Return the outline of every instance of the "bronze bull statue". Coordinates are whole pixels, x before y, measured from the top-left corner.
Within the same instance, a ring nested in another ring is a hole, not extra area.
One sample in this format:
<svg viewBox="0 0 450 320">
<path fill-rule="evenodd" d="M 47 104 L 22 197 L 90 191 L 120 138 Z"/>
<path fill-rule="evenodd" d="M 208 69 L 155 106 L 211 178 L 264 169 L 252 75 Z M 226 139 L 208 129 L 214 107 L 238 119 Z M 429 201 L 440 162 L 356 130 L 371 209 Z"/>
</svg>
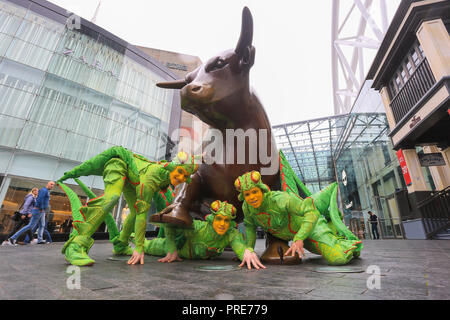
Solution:
<svg viewBox="0 0 450 320">
<path fill-rule="evenodd" d="M 281 190 L 279 164 L 279 155 L 272 134 L 271 125 L 263 106 L 258 98 L 251 89 L 249 83 L 249 73 L 255 59 L 255 49 L 252 45 L 253 31 L 253 20 L 249 9 L 245 7 L 242 14 L 242 22 L 240 38 L 235 49 L 225 51 L 212 58 L 182 79 L 170 82 L 157 83 L 157 86 L 164 88 L 181 89 L 181 108 L 186 111 L 197 116 L 212 128 L 217 129 L 226 137 L 226 129 L 240 129 L 244 130 L 253 129 L 257 132 L 261 130 L 267 130 L 267 137 L 256 136 L 257 142 L 256 148 L 245 139 L 245 148 L 246 162 L 241 164 L 237 164 L 238 151 L 237 147 L 227 149 L 224 140 L 222 159 L 221 163 L 201 164 L 196 174 L 192 175 L 192 182 L 178 190 L 177 195 L 172 204 L 160 213 L 152 216 L 150 221 L 158 223 L 162 222 L 188 226 L 192 224 L 191 214 L 203 216 L 200 208 L 203 203 L 208 204 L 215 200 L 227 201 L 238 208 L 237 217 L 237 222 L 241 222 L 243 218 L 242 205 L 238 200 L 234 184 L 237 177 L 251 170 L 262 171 L 264 181 L 271 190 Z M 262 258 L 267 262 L 271 258 L 279 260 L 280 243 L 269 246 Z M 260 157 L 253 165 L 249 160 L 251 151 L 270 156 L 270 162 L 262 165 Z M 265 175 L 263 167 L 267 169 L 276 164 L 275 170 L 271 173 Z M 232 164 L 226 163 L 226 157 L 235 159 Z M 260 150 L 261 142 L 265 142 L 265 150 Z M 303 197 L 308 196 L 299 189 L 299 195 Z M 287 243 L 282 243 L 285 252 L 288 248 Z M 289 263 L 289 257 L 284 257 L 284 263 Z"/>
</svg>

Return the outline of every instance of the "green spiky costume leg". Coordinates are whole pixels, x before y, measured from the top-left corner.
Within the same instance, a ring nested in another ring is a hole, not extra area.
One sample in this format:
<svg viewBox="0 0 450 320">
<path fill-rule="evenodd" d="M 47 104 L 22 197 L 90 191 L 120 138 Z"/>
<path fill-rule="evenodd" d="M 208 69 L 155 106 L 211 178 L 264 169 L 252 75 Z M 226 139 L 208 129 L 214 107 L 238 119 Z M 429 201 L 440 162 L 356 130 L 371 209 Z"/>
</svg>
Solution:
<svg viewBox="0 0 450 320">
<path fill-rule="evenodd" d="M 143 169 L 142 182 L 136 183 L 127 180 L 127 166 L 125 162 L 118 158 L 112 158 L 105 163 L 103 173 L 103 178 L 105 186 L 105 191 L 102 196 L 92 199 L 84 206 L 79 209 L 82 219 L 74 220 L 73 225 L 78 234 L 70 239 L 63 248 L 63 252 L 69 262 L 75 265 L 90 265 L 95 262 L 86 255 L 94 241 L 91 237 L 105 219 L 108 214 L 117 203 L 123 191 L 127 203 L 135 205 L 130 205 L 130 213 L 125 221 L 124 226 L 121 233 L 111 241 L 114 245 L 114 254 L 132 254 L 132 250 L 128 243 L 130 235 L 134 231 L 136 235 L 136 245 L 135 250 L 140 253 L 143 252 L 143 247 L 147 217 L 154 191 L 155 186 L 152 180 L 152 174 L 159 170 L 158 165 L 151 165 Z M 165 184 L 168 185 L 168 179 L 165 179 Z"/>
<path fill-rule="evenodd" d="M 117 203 L 124 188 L 127 172 L 127 166 L 124 161 L 118 158 L 113 158 L 105 162 L 103 173 L 103 178 L 105 186 L 105 191 L 103 195 L 89 200 L 86 206 L 81 207 L 79 211 L 81 215 L 76 220 L 74 216 L 73 226 L 77 234 L 70 238 L 63 248 L 63 252 L 66 258 L 71 264 L 78 265 L 90 265 L 95 262 L 87 254 L 94 242 L 91 236 L 98 228 Z M 115 244 L 120 248 L 121 252 L 126 250 L 130 251 L 131 249 L 128 245 L 124 246 L 119 242 Z M 127 186 L 127 191 L 131 188 Z"/>
</svg>

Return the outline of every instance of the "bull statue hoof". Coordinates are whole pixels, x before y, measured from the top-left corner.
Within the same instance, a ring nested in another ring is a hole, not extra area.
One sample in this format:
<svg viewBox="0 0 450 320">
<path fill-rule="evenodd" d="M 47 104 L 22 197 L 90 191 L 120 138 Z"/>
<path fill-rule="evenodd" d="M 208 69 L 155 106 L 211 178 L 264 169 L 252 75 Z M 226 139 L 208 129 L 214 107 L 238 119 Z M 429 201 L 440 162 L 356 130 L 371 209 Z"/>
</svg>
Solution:
<svg viewBox="0 0 450 320">
<path fill-rule="evenodd" d="M 177 210 L 177 207 L 169 212 L 163 212 L 156 214 L 155 214 L 150 217 L 150 221 L 154 223 L 165 223 L 183 227 L 189 227 L 192 225 L 193 221 L 192 217 L 189 214 L 189 213 L 183 210 Z"/>
<path fill-rule="evenodd" d="M 283 265 L 293 265 L 299 264 L 303 261 L 296 252 L 294 257 L 290 255 L 288 256 L 284 256 L 285 252 L 289 249 L 287 242 L 279 240 L 272 240 L 270 244 L 263 253 L 261 257 L 261 261 L 266 264 Z"/>
</svg>

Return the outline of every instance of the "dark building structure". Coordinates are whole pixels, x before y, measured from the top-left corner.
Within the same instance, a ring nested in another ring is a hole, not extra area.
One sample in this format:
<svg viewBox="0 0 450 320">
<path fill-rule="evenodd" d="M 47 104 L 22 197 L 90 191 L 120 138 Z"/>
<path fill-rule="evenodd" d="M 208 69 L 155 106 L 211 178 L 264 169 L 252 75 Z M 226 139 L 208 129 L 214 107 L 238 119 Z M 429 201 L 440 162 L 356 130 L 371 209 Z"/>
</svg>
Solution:
<svg viewBox="0 0 450 320">
<path fill-rule="evenodd" d="M 390 129 L 390 137 L 400 163 L 408 192 L 397 192 L 396 199 L 405 229 L 406 237 L 421 239 L 437 237 L 442 238 L 448 237 L 445 230 L 449 227 L 450 211 L 450 61 L 450 1 L 438 0 L 426 0 L 422 1 L 404 0 L 399 6 L 366 78 L 373 79 L 373 87 L 381 93 Z M 430 172 L 432 179 L 431 183 L 427 183 L 426 172 Z"/>
</svg>

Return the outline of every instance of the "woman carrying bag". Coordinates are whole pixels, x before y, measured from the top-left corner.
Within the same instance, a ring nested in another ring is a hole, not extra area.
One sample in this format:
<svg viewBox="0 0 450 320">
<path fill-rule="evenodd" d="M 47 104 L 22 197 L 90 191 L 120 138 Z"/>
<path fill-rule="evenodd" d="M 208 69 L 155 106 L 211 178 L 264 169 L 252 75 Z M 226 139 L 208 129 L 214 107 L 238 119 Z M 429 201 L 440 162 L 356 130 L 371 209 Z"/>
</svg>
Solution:
<svg viewBox="0 0 450 320">
<path fill-rule="evenodd" d="M 31 216 L 31 211 L 35 204 L 39 189 L 37 188 L 33 188 L 30 193 L 26 195 L 22 204 L 19 208 L 19 211 L 14 212 L 14 217 L 13 219 L 17 222 L 14 228 L 7 238 L 8 239 L 13 235 L 19 230 L 30 222 Z M 34 238 L 30 229 L 27 233 L 30 239 Z"/>
</svg>

